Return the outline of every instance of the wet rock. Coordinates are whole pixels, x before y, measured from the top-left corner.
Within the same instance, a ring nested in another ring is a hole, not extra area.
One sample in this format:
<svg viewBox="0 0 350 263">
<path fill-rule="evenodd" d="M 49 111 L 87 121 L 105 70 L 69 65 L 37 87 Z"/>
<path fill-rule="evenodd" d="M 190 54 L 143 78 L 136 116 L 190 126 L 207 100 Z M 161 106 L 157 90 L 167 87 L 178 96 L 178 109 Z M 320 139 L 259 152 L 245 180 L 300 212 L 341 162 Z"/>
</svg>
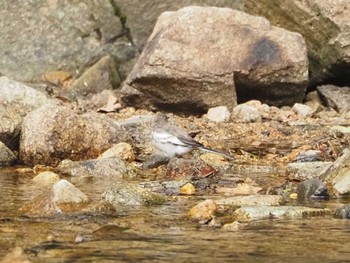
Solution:
<svg viewBox="0 0 350 263">
<path fill-rule="evenodd" d="M 219 107 L 214 107 L 209 109 L 207 113 L 207 117 L 210 121 L 217 122 L 228 122 L 230 118 L 230 113 L 227 107 L 225 106 L 217 106 Z"/>
<path fill-rule="evenodd" d="M 327 215 L 332 213 L 331 209 L 323 208 L 316 208 L 297 206 L 242 206 L 242 207 L 234 211 L 233 216 L 234 220 L 241 221 L 245 221 L 261 219 L 272 218 L 298 218 Z"/>
<path fill-rule="evenodd" d="M 199 178 L 206 177 L 210 175 L 215 173 L 216 171 L 215 169 L 207 165 L 202 161 L 197 159 L 172 158 L 169 163 L 168 163 L 166 172 L 166 176 L 172 178 Z"/>
<path fill-rule="evenodd" d="M 182 194 L 189 195 L 193 195 L 196 191 L 194 186 L 192 185 L 194 184 L 188 183 L 186 184 L 180 188 L 180 193 Z"/>
<path fill-rule="evenodd" d="M 5 22 L 0 25 L 2 36 L 0 43 L 1 50 L 7 50 L 0 58 L 1 73 L 19 80 L 28 81 L 40 81 L 42 74 L 59 69 L 75 74 L 77 70 L 82 71 L 97 59 L 107 54 L 112 54 L 121 65 L 130 67 L 132 65 L 126 65 L 129 60 L 133 59 L 137 52 L 127 35 L 125 25 L 121 22 L 122 18 L 117 16 L 116 11 L 110 1 L 97 4 L 93 2 L 78 2 L 65 0 L 60 4 L 53 4 L 49 2 L 42 2 L 38 5 L 28 2 L 23 4 L 17 3 L 1 2 L 0 9 L 0 16 Z M 14 12 L 21 15 L 13 17 Z"/>
<path fill-rule="evenodd" d="M 314 112 L 310 106 L 299 103 L 295 103 L 292 108 L 292 110 L 296 112 L 299 116 L 306 117 L 312 116 L 312 115 Z"/>
<path fill-rule="evenodd" d="M 106 179 L 121 180 L 124 178 L 128 178 L 132 174 L 132 170 L 123 160 L 116 158 L 103 158 L 99 159 L 95 159 L 80 161 L 63 160 L 56 168 L 60 173 L 62 173 L 77 177 L 86 178 Z"/>
<path fill-rule="evenodd" d="M 254 122 L 260 122 L 262 119 L 261 115 L 258 108 L 256 106 L 243 103 L 245 104 L 241 104 L 234 107 L 232 112 L 231 119 L 235 121 L 236 122 L 241 122 L 245 123 Z"/>
<path fill-rule="evenodd" d="M 249 180 L 246 180 L 246 182 L 236 184 L 234 187 L 217 187 L 215 191 L 218 193 L 224 194 L 227 195 L 240 195 L 238 196 L 245 195 L 252 195 L 257 193 L 263 189 L 253 181 Z"/>
<path fill-rule="evenodd" d="M 205 113 L 210 107 L 223 106 L 232 107 L 236 103 L 235 86 L 242 101 L 251 99 L 252 94 L 259 94 L 259 99 L 276 105 L 291 104 L 302 100 L 306 87 L 308 75 L 308 63 L 305 44 L 301 35 L 271 26 L 268 21 L 260 17 L 253 17 L 241 12 L 225 8 L 205 7 L 187 7 L 174 12 L 166 12 L 161 15 L 138 61 L 133 70 L 129 75 L 122 89 L 123 95 L 123 100 L 127 103 L 140 107 L 154 109 L 170 109 L 185 113 Z M 220 24 L 220 31 L 216 28 Z M 203 27 L 204 22 L 207 26 Z"/>
<path fill-rule="evenodd" d="M 131 145 L 127 143 L 123 142 L 113 145 L 113 146 L 101 154 L 98 158 L 116 158 L 121 159 L 128 162 L 132 162 L 135 160 L 135 156 Z"/>
<path fill-rule="evenodd" d="M 79 211 L 87 205 L 89 201 L 88 197 L 82 192 L 72 184 L 66 180 L 62 179 L 53 185 L 50 189 L 39 195 L 29 202 L 20 208 L 21 212 L 30 215 L 48 216 L 53 215 L 59 213 L 67 213 Z"/>
<path fill-rule="evenodd" d="M 167 164 L 168 164 L 170 160 L 169 157 L 163 154 L 161 154 L 155 153 L 157 154 L 152 154 L 148 159 L 143 162 L 142 167 L 145 169 L 156 168 L 162 165 Z"/>
<path fill-rule="evenodd" d="M 350 205 L 344 205 L 344 206 L 337 208 L 335 212 L 335 217 L 337 218 L 346 219 L 350 219 Z"/>
<path fill-rule="evenodd" d="M 21 247 L 15 247 L 12 251 L 5 255 L 3 259 L 2 258 L 1 263 L 31 263 L 33 262 L 29 260 L 27 255 L 25 253 Z"/>
<path fill-rule="evenodd" d="M 105 56 L 85 72 L 70 86 L 68 90 L 61 94 L 73 100 L 77 98 L 82 98 L 91 93 L 97 93 L 109 89 L 113 89 L 117 88 L 120 84 L 120 78 L 117 71 L 115 62 L 111 56 Z"/>
<path fill-rule="evenodd" d="M 0 141 L 0 166 L 5 166 L 13 164 L 17 159 L 16 155 L 4 144 Z"/>
<path fill-rule="evenodd" d="M 215 202 L 213 200 L 209 199 L 202 202 L 191 208 L 191 209 L 188 213 L 189 218 L 192 219 L 200 221 L 207 221 L 211 220 L 214 216 L 215 211 L 217 210 L 217 206 Z"/>
<path fill-rule="evenodd" d="M 225 224 L 224 226 L 223 224 L 223 229 L 226 231 L 238 231 L 239 229 L 239 225 L 241 224 L 237 221 L 233 221 L 235 222 Z"/>
<path fill-rule="evenodd" d="M 13 150 L 18 148 L 19 139 L 19 135 L 21 130 L 21 126 L 23 119 L 28 113 L 44 104 L 50 100 L 42 93 L 32 88 L 21 83 L 15 81 L 3 76 L 4 77 L 0 77 L 0 117 L 1 121 L 0 126 L 0 140 L 8 147 Z"/>
<path fill-rule="evenodd" d="M 214 201 L 217 205 L 238 206 L 275 206 L 280 205 L 284 203 L 284 200 L 282 196 L 276 195 L 252 195 L 248 196 L 237 196 L 225 198 L 222 198 Z"/>
<path fill-rule="evenodd" d="M 348 83 L 350 56 L 349 43 L 350 41 L 348 36 L 349 32 L 348 25 L 349 24 L 350 2 L 346 0 L 338 0 L 334 1 L 322 0 L 315 0 L 305 1 L 293 0 L 287 2 L 283 0 L 271 0 L 261 1 L 249 0 L 245 2 L 245 10 L 250 13 L 256 15 L 260 15 L 267 18 L 271 22 L 289 30 L 301 33 L 305 38 L 308 48 L 308 52 L 310 59 L 310 85 L 313 86 L 318 83 L 331 82 Z M 310 21 L 310 23 L 305 23 L 305 21 Z"/>
<path fill-rule="evenodd" d="M 59 175 L 53 172 L 49 171 L 44 171 L 46 172 L 42 172 L 35 176 L 35 177 L 31 180 L 37 184 L 44 185 L 52 185 L 59 181 L 60 179 Z"/>
<path fill-rule="evenodd" d="M 302 181 L 313 178 L 318 177 L 319 173 L 324 169 L 333 163 L 331 162 L 300 162 L 298 163 L 290 163 L 287 165 L 287 169 L 286 171 L 288 175 L 288 178 L 293 179 L 301 180 Z"/>
<path fill-rule="evenodd" d="M 339 87 L 332 85 L 325 85 L 317 87 L 317 90 L 320 95 L 321 99 L 325 102 L 326 106 L 333 108 L 338 112 L 343 113 L 349 112 L 350 110 L 350 87 Z"/>
<path fill-rule="evenodd" d="M 80 112 L 76 109 L 72 108 L 70 104 L 63 104 L 56 102 L 46 104 L 27 115 L 23 121 L 20 148 L 20 157 L 23 162 L 28 165 L 43 164 L 55 166 L 63 159 L 82 160 L 96 157 L 114 144 L 128 140 L 128 133 L 114 120 L 104 115 L 93 113 L 84 113 Z"/>
<path fill-rule="evenodd" d="M 122 205 L 133 205 L 137 206 L 142 205 L 157 205 L 162 204 L 167 200 L 164 196 L 157 193 L 152 192 L 148 189 L 144 189 L 136 185 L 124 183 L 118 183 L 120 184 L 115 184 L 107 188 L 102 195 L 102 200 L 106 201 L 112 205 L 117 209 Z"/>
<path fill-rule="evenodd" d="M 299 202 L 303 202 L 307 201 L 311 198 L 322 198 L 320 199 L 328 198 L 328 195 L 327 190 L 322 182 L 319 178 L 311 178 L 313 179 L 306 180 L 299 184 L 297 190 L 297 197 L 299 201 Z"/>
<path fill-rule="evenodd" d="M 332 164 L 324 169 L 319 175 L 319 177 L 324 183 L 327 188 L 329 195 L 333 197 L 340 197 L 349 194 L 350 190 L 350 169 L 349 165 L 350 161 L 350 150 L 346 149 L 341 157 L 340 157 Z"/>
</svg>

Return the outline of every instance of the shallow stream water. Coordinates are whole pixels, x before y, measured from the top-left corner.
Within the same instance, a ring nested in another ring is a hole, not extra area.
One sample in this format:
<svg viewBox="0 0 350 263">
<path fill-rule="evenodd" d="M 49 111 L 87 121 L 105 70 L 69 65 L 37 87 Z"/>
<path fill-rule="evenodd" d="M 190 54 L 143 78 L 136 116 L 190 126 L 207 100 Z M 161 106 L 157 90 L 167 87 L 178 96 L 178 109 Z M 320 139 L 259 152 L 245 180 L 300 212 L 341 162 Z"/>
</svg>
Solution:
<svg viewBox="0 0 350 263">
<path fill-rule="evenodd" d="M 185 199 L 160 206 L 138 208 L 134 207 L 126 208 L 111 215 L 95 214 L 60 215 L 52 217 L 25 217 L 18 210 L 23 203 L 38 194 L 38 189 L 28 187 L 32 175 L 18 173 L 12 169 L 1 169 L 0 174 L 0 259 L 18 245 L 22 247 L 32 262 L 350 262 L 350 220 L 336 219 L 331 216 L 306 218 L 297 220 L 285 219 L 269 219 L 242 223 L 238 231 L 229 231 L 192 222 L 186 218 L 186 213 L 197 200 L 190 201 Z M 84 193 L 84 184 L 78 186 Z M 83 240 L 83 242 L 74 242 L 78 240 Z M 332 205 L 329 201 L 326 205 Z"/>
</svg>

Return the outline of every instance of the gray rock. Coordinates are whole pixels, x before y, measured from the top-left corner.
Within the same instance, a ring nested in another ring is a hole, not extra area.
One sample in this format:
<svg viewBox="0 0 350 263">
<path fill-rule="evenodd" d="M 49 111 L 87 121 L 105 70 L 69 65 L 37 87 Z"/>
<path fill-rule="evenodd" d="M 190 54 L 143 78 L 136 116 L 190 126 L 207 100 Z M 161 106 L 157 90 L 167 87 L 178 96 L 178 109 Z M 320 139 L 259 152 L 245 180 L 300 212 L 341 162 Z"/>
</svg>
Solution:
<svg viewBox="0 0 350 263">
<path fill-rule="evenodd" d="M 297 193 L 299 202 L 306 202 L 311 198 L 318 198 L 323 199 L 328 198 L 328 194 L 327 189 L 319 178 L 311 178 L 313 179 L 306 180 L 299 184 L 297 189 Z"/>
<path fill-rule="evenodd" d="M 317 87 L 317 90 L 320 95 L 321 99 L 325 102 L 326 106 L 333 108 L 337 111 L 341 113 L 345 113 L 350 111 L 350 87 L 339 87 L 332 85 L 325 85 Z"/>
<path fill-rule="evenodd" d="M 329 195 L 333 197 L 340 197 L 349 194 L 350 190 L 350 170 L 349 166 L 350 158 L 350 150 L 346 149 L 341 157 L 340 157 L 331 165 L 325 168 L 319 175 L 320 178 L 324 183 L 328 190 Z"/>
<path fill-rule="evenodd" d="M 344 205 L 344 206 L 337 208 L 335 212 L 335 217 L 337 218 L 346 219 L 350 219 L 350 205 Z"/>
<path fill-rule="evenodd" d="M 94 113 L 81 113 L 76 109 L 72 109 L 70 104 L 63 105 L 58 102 L 46 104 L 27 115 L 23 121 L 20 148 L 20 158 L 26 164 L 38 164 L 57 165 L 62 159 L 81 160 L 94 158 L 114 144 L 128 140 L 129 137 L 126 131 L 114 120 L 105 115 Z"/>
<path fill-rule="evenodd" d="M 262 119 L 259 109 L 256 106 L 247 104 L 248 103 L 243 103 L 245 104 L 241 104 L 234 107 L 231 115 L 231 119 L 238 122 L 248 123 L 253 122 L 260 122 Z"/>
<path fill-rule="evenodd" d="M 217 107 L 211 108 L 208 110 L 207 117 L 210 121 L 217 122 L 228 122 L 230 118 L 230 113 L 227 107 L 225 106 L 219 106 Z"/>
<path fill-rule="evenodd" d="M 101 58 L 97 63 L 90 68 L 81 76 L 69 87 L 68 91 L 61 94 L 71 99 L 75 99 L 78 97 L 84 97 L 88 94 L 93 93 L 97 93 L 107 89 L 113 89 L 117 88 L 120 84 L 120 78 L 117 71 L 115 62 L 111 56 L 106 56 Z"/>
<path fill-rule="evenodd" d="M 187 7 L 174 12 L 166 12 L 161 15 L 138 61 L 133 70 L 129 75 L 122 89 L 124 102 L 146 108 L 170 109 L 174 111 L 189 113 L 202 113 L 213 107 L 221 105 L 231 107 L 236 103 L 235 85 L 239 92 L 242 100 L 252 99 L 250 94 L 259 94 L 258 98 L 275 105 L 290 104 L 301 101 L 304 96 L 308 75 L 308 64 L 305 44 L 301 35 L 271 26 L 268 21 L 260 17 L 253 17 L 241 12 L 225 8 L 203 7 Z"/>
<path fill-rule="evenodd" d="M 131 169 L 123 160 L 116 158 L 103 158 L 99 159 L 95 159 L 80 161 L 63 160 L 56 168 L 60 173 L 67 174 L 71 176 L 79 177 L 84 178 L 99 178 L 104 180 L 109 179 L 107 180 L 119 181 L 125 178 L 129 178 L 132 173 Z"/>
<path fill-rule="evenodd" d="M 0 166 L 5 166 L 13 164 L 17 159 L 16 155 L 4 144 L 0 141 Z"/>
<path fill-rule="evenodd" d="M 280 205 L 284 203 L 284 200 L 282 196 L 276 195 L 250 195 L 246 196 L 236 196 L 218 199 L 219 200 L 214 200 L 217 205 L 240 206 L 273 206 Z"/>
<path fill-rule="evenodd" d="M 118 183 L 120 184 L 115 184 L 107 188 L 102 195 L 102 200 L 106 201 L 112 205 L 117 209 L 118 209 L 120 205 L 137 205 L 135 206 L 144 205 L 156 205 L 164 203 L 166 200 L 165 196 L 155 193 L 154 193 L 147 189 L 144 189 L 136 185 L 124 183 Z"/>
<path fill-rule="evenodd" d="M 2 34 L 0 41 L 0 48 L 1 52 L 0 61 L 1 73 L 18 80 L 29 81 L 39 81 L 43 73 L 56 70 L 65 70 L 74 74 L 78 69 L 82 70 L 92 62 L 106 54 L 113 54 L 120 64 L 124 64 L 134 57 L 137 51 L 133 46 L 121 14 L 118 13 L 118 7 L 114 8 L 109 1 L 98 2 L 92 1 L 71 1 L 65 0 L 55 3 L 39 0 L 38 1 L 21 3 L 4 1 L 0 1 L 0 16 L 3 22 L 0 26 Z"/>
<path fill-rule="evenodd" d="M 298 218 L 327 215 L 332 213 L 331 209 L 323 208 L 316 208 L 297 206 L 244 206 L 234 211 L 233 216 L 234 220 L 241 221 L 245 221 L 262 219 L 271 218 Z"/>
<path fill-rule="evenodd" d="M 316 162 L 300 162 L 290 163 L 287 165 L 287 169 L 286 171 L 288 175 L 288 178 L 293 179 L 302 180 L 302 181 L 313 178 L 318 177 L 319 173 L 326 167 L 327 167 L 333 163 L 331 162 L 322 162 L 318 161 Z"/>
<path fill-rule="evenodd" d="M 13 150 L 18 148 L 19 136 L 23 119 L 28 113 L 44 104 L 50 100 L 43 94 L 30 87 L 23 84 L 10 79 L 6 77 L 0 77 L 0 117 L 1 121 L 0 126 L 0 140 L 8 147 Z"/>
<path fill-rule="evenodd" d="M 310 106 L 299 103 L 295 103 L 292 108 L 292 110 L 294 110 L 299 116 L 306 117 L 313 116 L 311 115 L 315 112 L 313 110 Z"/>
<path fill-rule="evenodd" d="M 158 18 L 161 13 L 171 10 L 177 10 L 186 6 L 192 5 L 195 6 L 213 6 L 226 7 L 243 10 L 244 1 L 240 0 L 193 0 L 187 1 L 159 0 L 130 1 L 128 0 L 118 0 L 117 4 L 120 8 L 127 19 L 127 24 L 130 28 L 131 33 L 133 37 L 134 42 L 139 46 L 143 46 L 151 34 L 155 24 Z"/>
<path fill-rule="evenodd" d="M 310 84 L 313 86 L 318 83 L 324 83 L 327 79 L 331 78 L 332 82 L 336 81 L 344 84 L 348 83 L 345 76 L 349 75 L 350 69 L 349 65 L 350 61 L 350 48 L 349 28 L 350 2 L 347 0 L 337 0 L 333 1 L 325 0 L 311 0 L 305 1 L 293 0 L 289 1 L 281 0 L 267 0 L 263 1 L 249 0 L 245 0 L 245 10 L 249 13 L 265 17 L 271 22 L 289 30 L 301 33 L 305 38 L 307 44 L 310 64 Z"/>
<path fill-rule="evenodd" d="M 67 213 L 79 211 L 86 206 L 90 202 L 89 198 L 81 191 L 72 184 L 66 180 L 61 180 L 56 183 L 49 189 L 40 194 L 20 208 L 20 211 L 28 215 L 48 216 L 60 213 Z"/>
</svg>

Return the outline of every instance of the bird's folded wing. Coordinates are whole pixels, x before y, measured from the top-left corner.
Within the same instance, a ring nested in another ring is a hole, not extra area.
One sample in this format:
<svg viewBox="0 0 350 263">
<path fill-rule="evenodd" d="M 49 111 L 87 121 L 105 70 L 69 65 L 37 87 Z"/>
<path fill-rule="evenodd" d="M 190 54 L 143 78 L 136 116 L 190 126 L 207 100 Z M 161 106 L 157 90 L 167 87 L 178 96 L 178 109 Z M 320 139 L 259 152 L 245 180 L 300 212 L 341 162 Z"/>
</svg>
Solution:
<svg viewBox="0 0 350 263">
<path fill-rule="evenodd" d="M 192 137 L 188 136 L 179 135 L 178 134 L 177 139 L 180 141 L 184 144 L 189 145 L 193 147 L 202 147 L 204 146 L 200 143 L 194 140 Z"/>
<path fill-rule="evenodd" d="M 188 146 L 188 144 L 184 142 L 177 137 L 173 135 L 166 132 L 158 131 L 154 131 L 152 134 L 154 140 L 160 143 L 177 145 L 178 146 Z"/>
</svg>

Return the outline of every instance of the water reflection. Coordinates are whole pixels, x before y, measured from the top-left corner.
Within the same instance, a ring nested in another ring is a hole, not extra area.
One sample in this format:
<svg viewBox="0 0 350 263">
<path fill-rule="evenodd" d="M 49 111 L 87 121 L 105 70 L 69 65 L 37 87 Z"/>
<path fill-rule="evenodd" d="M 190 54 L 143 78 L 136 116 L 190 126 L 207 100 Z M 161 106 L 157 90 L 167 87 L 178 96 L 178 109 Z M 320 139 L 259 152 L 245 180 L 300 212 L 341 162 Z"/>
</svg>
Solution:
<svg viewBox="0 0 350 263">
<path fill-rule="evenodd" d="M 350 221 L 337 219 L 329 216 L 294 220 L 264 220 L 241 224 L 240 230 L 231 232 L 220 228 L 215 228 L 199 225 L 186 219 L 185 215 L 191 205 L 188 201 L 170 202 L 163 206 L 142 208 L 119 211 L 111 215 L 91 214 L 63 215 L 47 218 L 31 218 L 20 215 L 18 209 L 24 201 L 32 198 L 39 190 L 29 187 L 32 174 L 19 174 L 11 170 L 0 170 L 1 199 L 0 206 L 0 259 L 15 246 L 22 246 L 33 262 L 167 262 L 171 261 L 182 262 L 338 262 L 344 262 L 350 260 Z"/>
</svg>

